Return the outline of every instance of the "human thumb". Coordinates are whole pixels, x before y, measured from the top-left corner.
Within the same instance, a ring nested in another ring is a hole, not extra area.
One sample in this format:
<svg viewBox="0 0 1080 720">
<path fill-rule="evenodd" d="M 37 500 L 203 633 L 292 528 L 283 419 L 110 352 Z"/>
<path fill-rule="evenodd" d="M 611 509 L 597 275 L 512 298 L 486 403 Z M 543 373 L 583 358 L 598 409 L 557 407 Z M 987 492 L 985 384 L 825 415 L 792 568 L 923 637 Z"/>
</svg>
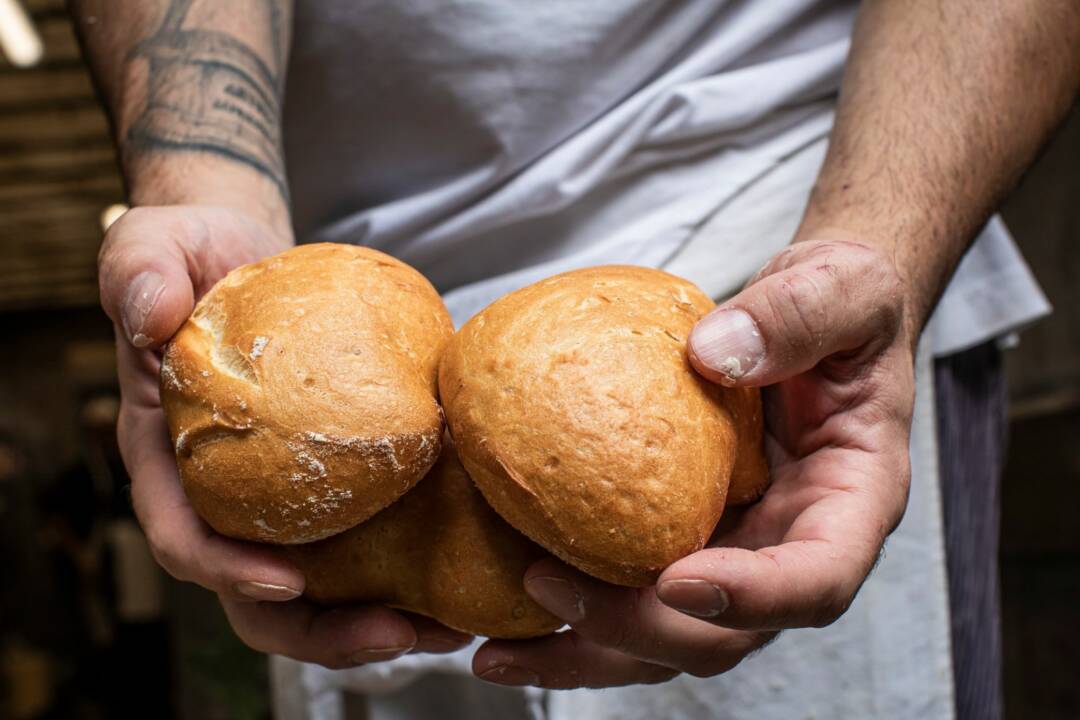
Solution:
<svg viewBox="0 0 1080 720">
<path fill-rule="evenodd" d="M 785 259 L 787 267 L 772 274 L 766 274 L 701 319 L 689 335 L 688 352 L 691 363 L 704 377 L 727 386 L 761 386 L 776 383 L 811 369 L 825 358 L 835 354 L 882 347 L 895 337 L 900 327 L 903 310 L 901 285 L 890 263 L 877 251 L 855 243 L 831 243 L 826 247 L 806 247 L 804 261 Z"/>
<path fill-rule="evenodd" d="M 140 348 L 154 347 L 167 341 L 188 317 L 194 305 L 194 293 L 184 246 L 199 239 L 188 237 L 199 230 L 199 225 L 165 208 L 138 208 L 127 212 L 110 227 L 99 255 L 99 289 L 103 308 L 133 346 Z"/>
</svg>

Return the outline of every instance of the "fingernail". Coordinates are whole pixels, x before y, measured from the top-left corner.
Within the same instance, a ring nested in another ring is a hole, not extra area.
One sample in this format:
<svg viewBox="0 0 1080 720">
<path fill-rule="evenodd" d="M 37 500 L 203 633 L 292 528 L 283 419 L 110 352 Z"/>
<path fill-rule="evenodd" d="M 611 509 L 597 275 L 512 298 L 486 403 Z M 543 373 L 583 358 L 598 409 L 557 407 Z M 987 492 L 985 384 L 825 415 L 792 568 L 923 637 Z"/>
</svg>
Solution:
<svg viewBox="0 0 1080 720">
<path fill-rule="evenodd" d="M 739 309 L 730 309 L 711 313 L 698 322 L 691 333 L 689 341 L 695 355 L 707 367 L 721 374 L 721 384 L 732 385 L 740 378 L 752 371 L 764 357 L 765 347 L 756 324 L 749 314 Z"/>
<path fill-rule="evenodd" d="M 251 581 L 240 581 L 233 586 L 236 593 L 257 601 L 289 601 L 302 595 L 300 591 L 287 586 Z"/>
<path fill-rule="evenodd" d="M 142 331 L 146 320 L 159 299 L 165 288 L 164 277 L 155 271 L 145 271 L 136 276 L 128 288 L 122 312 L 122 321 L 126 335 L 135 347 L 145 347 L 151 343 L 152 339 Z"/>
<path fill-rule="evenodd" d="M 369 648 L 357 651 L 348 657 L 351 665 L 362 665 L 375 662 L 383 662 L 392 660 L 402 656 L 410 651 L 413 647 L 390 647 L 386 648 Z"/>
<path fill-rule="evenodd" d="M 571 582 L 562 578 L 547 576 L 538 576 L 527 581 L 526 586 L 533 598 L 548 610 L 566 622 L 571 623 L 583 620 L 585 616 L 585 610 L 582 596 Z"/>
<path fill-rule="evenodd" d="M 537 674 L 526 668 L 508 665 L 499 665 L 482 673 L 478 676 L 486 681 L 502 685 L 517 686 L 522 686 L 526 685 L 535 686 L 539 685 L 540 679 Z"/>
<path fill-rule="evenodd" d="M 728 594 L 722 589 L 701 579 L 687 579 L 685 580 L 673 580 L 662 582 L 657 588 L 657 595 L 664 604 L 685 613 L 704 618 L 716 617 L 726 610 L 730 602 Z"/>
</svg>

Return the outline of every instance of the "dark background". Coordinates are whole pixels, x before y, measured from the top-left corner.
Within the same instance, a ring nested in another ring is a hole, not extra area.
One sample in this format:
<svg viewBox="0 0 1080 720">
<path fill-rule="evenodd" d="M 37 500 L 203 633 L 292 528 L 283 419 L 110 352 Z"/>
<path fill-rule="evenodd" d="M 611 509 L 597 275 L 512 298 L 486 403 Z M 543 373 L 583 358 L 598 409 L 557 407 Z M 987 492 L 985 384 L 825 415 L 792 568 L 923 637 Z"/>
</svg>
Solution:
<svg viewBox="0 0 1080 720">
<path fill-rule="evenodd" d="M 45 61 L 28 70 L 0 62 L 0 719 L 117 717 L 256 718 L 268 716 L 265 662 L 234 639 L 209 593 L 171 581 L 155 568 L 132 520 L 114 439 L 116 396 L 111 327 L 97 306 L 95 264 L 104 207 L 124 201 L 104 118 L 96 102 L 60 0 L 27 0 L 25 4 L 46 44 Z M 1004 210 L 1005 218 L 1057 311 L 1027 332 L 1007 357 L 1011 399 L 1009 460 L 1004 481 L 1001 562 L 1003 593 L 1007 717 L 1047 720 L 1080 718 L 1080 521 L 1080 325 L 1080 111 L 1076 113 Z"/>
</svg>

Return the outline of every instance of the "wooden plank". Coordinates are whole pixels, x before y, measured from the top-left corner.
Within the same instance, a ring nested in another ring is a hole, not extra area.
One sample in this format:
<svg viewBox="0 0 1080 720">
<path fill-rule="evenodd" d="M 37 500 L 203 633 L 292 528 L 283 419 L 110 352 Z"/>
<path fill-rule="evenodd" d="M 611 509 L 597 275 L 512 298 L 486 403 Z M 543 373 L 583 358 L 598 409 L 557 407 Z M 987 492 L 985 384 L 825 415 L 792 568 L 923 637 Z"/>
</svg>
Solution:
<svg viewBox="0 0 1080 720">
<path fill-rule="evenodd" d="M 87 267 L 49 267 L 36 270 L 30 270 L 23 273 L 8 275 L 0 291 L 0 298 L 13 295 L 25 294 L 34 291 L 34 289 L 47 287 L 45 283 L 62 284 L 69 282 L 86 282 L 95 280 L 96 273 L 88 271 Z"/>
<path fill-rule="evenodd" d="M 57 13 L 51 12 L 38 14 L 32 18 L 44 44 L 45 52 L 45 58 L 49 61 L 64 60 L 81 58 L 81 52 L 69 17 L 66 12 Z"/>
<path fill-rule="evenodd" d="M 104 145 L 89 145 L 83 147 L 59 150 L 47 149 L 40 151 L 6 153 L 0 156 L 0 176 L 15 175 L 28 169 L 45 170 L 54 170 L 74 165 L 85 166 L 92 166 L 100 170 L 104 166 L 115 168 L 114 153 L 111 147 Z"/>
<path fill-rule="evenodd" d="M 44 256 L 51 256 L 50 262 L 63 262 L 63 258 L 56 257 L 63 255 L 79 256 L 83 259 L 93 256 L 103 237 L 97 221 L 84 224 L 66 224 L 61 232 L 49 232 L 47 228 L 41 227 L 36 234 L 24 234 L 14 233 L 8 236 L 5 243 L 8 253 L 6 267 L 16 266 L 22 263 L 35 264 Z"/>
<path fill-rule="evenodd" d="M 66 13 L 66 5 L 64 0 L 22 0 L 23 7 L 32 18 L 40 18 L 43 14 L 62 13 Z"/>
<path fill-rule="evenodd" d="M 107 132 L 102 132 L 99 127 L 85 129 L 73 128 L 69 134 L 49 137 L 41 137 L 24 135 L 18 138 L 0 136 L 0 155 L 23 152 L 57 151 L 63 149 L 70 149 L 75 150 L 85 147 L 113 147 L 110 136 Z"/>
<path fill-rule="evenodd" d="M 32 184 L 0 185 L 0 203 L 16 201 L 31 201 L 45 197 L 53 197 L 64 194 L 77 195 L 96 192 L 111 198 L 122 198 L 121 186 L 118 177 L 102 176 L 63 179 L 51 184 Z"/>
<path fill-rule="evenodd" d="M 80 275 L 68 274 L 58 274 L 41 277 L 36 281 L 6 286 L 0 290 L 0 307 L 8 307 L 25 302 L 29 298 L 42 298 L 65 292 L 71 294 L 84 294 L 88 289 L 96 285 L 96 277 L 92 274 L 84 273 Z"/>
<path fill-rule="evenodd" d="M 15 67 L 9 63 L 4 55 L 0 52 L 0 78 L 15 74 L 23 74 L 30 72 L 54 71 L 64 69 L 86 69 L 82 60 L 79 56 L 51 58 L 46 54 L 45 58 L 31 69 Z"/>
<path fill-rule="evenodd" d="M 0 114 L 10 119 L 38 114 L 54 114 L 82 110 L 88 108 L 94 108 L 100 111 L 101 107 L 96 96 L 91 93 L 81 93 L 63 97 L 50 97 L 33 100 L 29 99 L 17 102 L 0 103 Z"/>
<path fill-rule="evenodd" d="M 123 190 L 114 161 L 112 145 L 104 113 L 98 105 L 62 0 L 23 0 L 45 45 L 45 59 L 34 68 L 18 69 L 0 57 L 0 247 L 0 311 L 97 305 L 96 256 L 101 240 L 99 213 L 108 205 L 123 200 Z"/>
<path fill-rule="evenodd" d="M 0 187 L 15 185 L 42 183 L 50 185 L 64 181 L 103 177 L 114 171 L 115 165 L 111 159 L 106 157 L 95 162 L 77 162 L 66 165 L 56 165 L 48 166 L 36 165 L 31 162 L 13 163 L 11 169 L 7 172 L 0 172 Z"/>
<path fill-rule="evenodd" d="M 1080 172 L 1076 161 L 1080 156 L 1080 108 L 1076 108 L 1059 134 L 1003 209 L 1003 215 L 1025 257 L 1054 308 L 1054 314 L 1022 332 L 1020 344 L 1006 355 L 1011 399 L 1028 416 L 1039 409 L 1059 408 L 1063 399 L 1080 397 L 1080 283 L 1076 282 L 1080 273 L 1080 202 Z"/>
<path fill-rule="evenodd" d="M 7 110 L 4 109 L 11 105 L 74 97 L 93 96 L 94 92 L 90 78 L 83 67 L 70 67 L 43 71 L 29 71 L 6 73 L 0 80 L 0 115 Z"/>
<path fill-rule="evenodd" d="M 59 287 L 46 291 L 40 291 L 16 297 L 0 300 L 0 310 L 6 312 L 39 309 L 50 309 L 92 307 L 98 305 L 98 295 L 95 283 L 85 283 L 64 287 Z"/>
<path fill-rule="evenodd" d="M 122 201 L 118 194 L 110 193 L 104 196 L 92 195 L 65 197 L 51 197 L 38 200 L 32 203 L 0 203 L 0 216 L 6 219 L 0 222 L 0 227 L 9 227 L 6 223 L 9 217 L 13 231 L 18 227 L 18 223 L 27 222 L 42 218 L 55 217 L 64 222 L 67 227 L 82 227 L 85 221 L 94 220 L 92 224 L 96 227 L 102 210 L 109 205 Z"/>
<path fill-rule="evenodd" d="M 17 256 L 13 253 L 0 272 L 0 276 L 25 276 L 30 280 L 33 276 L 51 273 L 55 271 L 67 273 L 80 272 L 87 275 L 96 272 L 96 257 L 101 241 L 101 233 L 88 232 L 80 238 L 72 237 L 62 244 L 39 245 L 31 251 L 20 251 Z"/>
<path fill-rule="evenodd" d="M 103 192 L 85 193 L 79 196 L 77 200 L 94 206 L 102 209 L 111 204 L 122 202 L 122 195 L 114 191 Z M 76 200 L 73 196 L 71 200 L 61 197 L 49 196 L 45 198 L 37 198 L 32 200 L 35 207 L 40 209 L 43 214 L 51 208 L 62 208 L 69 202 Z M 21 200 L 17 199 L 4 201 L 0 198 L 0 215 L 6 214 L 13 208 L 25 207 L 28 203 L 26 199 Z M 0 229 L 0 243 L 10 243 L 10 234 Z"/>
<path fill-rule="evenodd" d="M 79 106 L 56 112 L 43 111 L 32 114 L 0 114 L 0 138 L 9 143 L 28 142 L 39 144 L 50 139 L 68 137 L 73 134 L 87 135 L 92 134 L 107 139 L 109 135 L 108 125 L 100 106 L 92 105 L 79 105 Z"/>
<path fill-rule="evenodd" d="M 90 253 L 85 257 L 76 259 L 71 252 L 52 256 L 52 262 L 46 256 L 36 263 L 22 263 L 18 266 L 7 268 L 0 273 L 0 295 L 26 286 L 35 287 L 47 282 L 54 282 L 63 278 L 79 280 L 96 277 L 95 253 Z"/>
<path fill-rule="evenodd" d="M 62 269 L 58 268 L 43 272 L 32 273 L 29 277 L 23 276 L 8 276 L 0 290 L 0 303 L 7 302 L 20 297 L 26 297 L 42 293 L 46 294 L 64 287 L 79 286 L 96 282 L 96 273 L 83 269 L 70 268 Z"/>
<path fill-rule="evenodd" d="M 65 287 L 80 287 L 84 285 L 96 283 L 96 273 L 84 272 L 78 273 L 65 271 L 46 274 L 33 279 L 7 284 L 0 289 L 0 302 L 8 302 L 21 297 L 28 297 L 38 294 L 48 294 L 55 290 L 59 290 Z"/>
<path fill-rule="evenodd" d="M 68 193 L 50 191 L 47 185 L 32 187 L 15 184 L 0 184 L 0 228 L 11 225 L 37 221 L 54 223 L 75 221 L 79 223 L 84 216 L 98 218 L 102 210 L 112 204 L 123 202 L 123 193 L 119 187 L 94 188 L 83 184 L 83 189 Z M 43 194 L 34 194 L 35 189 Z"/>
<path fill-rule="evenodd" d="M 0 66 L 0 238 L 4 242 L 7 261 L 0 275 L 0 306 L 6 308 L 95 303 L 96 254 L 101 238 L 99 221 L 101 209 L 124 198 L 105 116 L 98 106 L 63 0 L 33 0 L 26 5 L 45 45 L 45 60 L 36 67 L 25 69 Z"/>
<path fill-rule="evenodd" d="M 45 224 L 51 229 L 55 227 L 77 227 L 89 222 L 95 228 L 99 222 L 103 206 L 96 202 L 81 202 L 73 197 L 46 205 L 36 204 L 9 208 L 0 220 L 0 227 L 30 233 L 40 232 Z"/>
</svg>

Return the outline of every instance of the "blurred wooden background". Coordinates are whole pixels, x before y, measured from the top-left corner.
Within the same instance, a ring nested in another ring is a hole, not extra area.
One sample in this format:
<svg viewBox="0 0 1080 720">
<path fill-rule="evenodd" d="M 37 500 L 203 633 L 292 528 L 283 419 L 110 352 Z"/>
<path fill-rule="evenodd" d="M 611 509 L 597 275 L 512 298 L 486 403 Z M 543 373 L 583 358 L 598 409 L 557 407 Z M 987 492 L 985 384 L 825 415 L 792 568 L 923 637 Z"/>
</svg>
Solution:
<svg viewBox="0 0 1080 720">
<path fill-rule="evenodd" d="M 98 105 L 62 0 L 27 0 L 26 5 L 45 44 L 45 60 L 30 69 L 13 68 L 6 59 L 0 59 L 0 241 L 4 260 L 0 264 L 0 311 L 49 307 L 89 306 L 96 302 L 95 258 L 100 239 L 100 215 L 106 206 L 123 201 L 123 190 L 116 169 L 105 116 Z"/>
<path fill-rule="evenodd" d="M 1007 353 L 1011 416 L 1007 465 L 1003 480 L 1001 550 L 1006 706 L 1008 720 L 1080 718 L 1080 687 L 1076 682 L 1080 658 L 1080 528 L 1071 509 L 1080 506 L 1080 110 L 1075 108 L 1065 127 L 1003 209 L 1003 215 L 1054 308 L 1054 314 L 1023 332 L 1019 346 Z"/>
<path fill-rule="evenodd" d="M 0 431 L 15 435 L 27 448 L 37 475 L 51 478 L 86 454 L 77 419 L 79 401 L 89 390 L 113 387 L 111 327 L 97 307 L 95 260 L 101 237 L 101 212 L 124 199 L 115 165 L 105 118 L 96 101 L 61 0 L 25 0 L 47 49 L 43 63 L 26 70 L 13 67 L 0 57 L 0 338 Z M 1025 332 L 1008 361 L 1013 423 L 1010 458 L 1004 489 L 1002 564 L 1004 584 L 1008 717 L 1049 720 L 1080 717 L 1080 692 L 1074 676 L 1080 661 L 1080 525 L 1072 515 L 1080 501 L 1080 271 L 1080 112 L 1076 112 L 1002 212 L 1057 312 Z M 230 643 L 212 599 L 193 590 L 173 588 L 170 595 L 176 654 L 212 648 L 193 670 L 181 659 L 174 674 L 178 717 L 226 717 L 237 704 L 258 708 L 262 679 L 258 672 L 230 676 L 222 669 L 242 667 L 254 657 Z M 244 696 L 243 678 L 254 684 Z M 215 675 L 231 679 L 214 685 Z"/>
</svg>

